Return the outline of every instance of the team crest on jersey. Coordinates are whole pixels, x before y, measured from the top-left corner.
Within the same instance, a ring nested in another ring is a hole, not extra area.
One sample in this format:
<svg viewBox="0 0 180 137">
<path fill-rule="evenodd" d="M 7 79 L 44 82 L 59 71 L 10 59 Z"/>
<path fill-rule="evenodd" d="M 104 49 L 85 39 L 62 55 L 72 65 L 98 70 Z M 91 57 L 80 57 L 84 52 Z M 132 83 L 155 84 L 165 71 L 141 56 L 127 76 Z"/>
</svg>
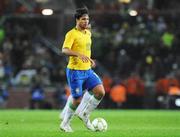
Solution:
<svg viewBox="0 0 180 137">
<path fill-rule="evenodd" d="M 75 90 L 76 93 L 79 93 L 80 91 L 79 87 L 78 89 L 77 87 Z"/>
</svg>

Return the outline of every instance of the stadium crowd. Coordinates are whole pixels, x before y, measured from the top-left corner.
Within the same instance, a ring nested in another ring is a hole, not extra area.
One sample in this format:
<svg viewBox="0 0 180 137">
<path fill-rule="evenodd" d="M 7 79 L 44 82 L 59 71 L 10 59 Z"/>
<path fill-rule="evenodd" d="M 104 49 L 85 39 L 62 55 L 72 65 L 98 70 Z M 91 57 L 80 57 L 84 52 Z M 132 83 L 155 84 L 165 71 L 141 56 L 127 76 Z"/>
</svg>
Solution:
<svg viewBox="0 0 180 137">
<path fill-rule="evenodd" d="M 123 4 L 119 5 L 115 2 L 110 3 L 106 2 L 103 4 L 98 2 L 94 7 L 95 13 L 91 12 L 91 23 L 94 41 L 92 49 L 94 54 L 92 55 L 97 61 L 96 73 L 99 73 L 102 79 L 107 93 L 100 107 L 105 108 L 161 108 L 172 108 L 169 105 L 169 101 L 171 101 L 172 97 L 180 95 L 180 58 L 179 53 L 180 49 L 179 45 L 180 43 L 179 39 L 180 33 L 178 24 L 180 24 L 179 14 L 166 13 L 158 12 L 154 9 L 149 10 L 145 13 L 144 9 L 144 5 L 134 4 L 139 11 L 139 16 L 130 16 L 127 11 L 129 5 Z M 40 85 L 43 87 L 53 86 L 51 87 L 61 87 L 60 98 L 57 94 L 59 100 L 65 100 L 64 96 L 70 94 L 66 84 L 66 79 L 64 71 L 67 61 L 61 54 L 57 54 L 43 39 L 48 39 L 45 33 L 48 26 L 43 24 L 43 21 L 36 22 L 37 20 L 33 18 L 27 18 L 9 17 L 0 27 L 0 73 L 1 85 L 6 88 L 11 87 L 25 86 L 32 87 L 36 85 Z M 61 49 L 60 43 L 56 41 L 56 49 Z M 5 10 L 0 6 L 0 13 L 4 15 Z M 17 12 L 25 12 L 25 11 L 23 10 Z"/>
</svg>

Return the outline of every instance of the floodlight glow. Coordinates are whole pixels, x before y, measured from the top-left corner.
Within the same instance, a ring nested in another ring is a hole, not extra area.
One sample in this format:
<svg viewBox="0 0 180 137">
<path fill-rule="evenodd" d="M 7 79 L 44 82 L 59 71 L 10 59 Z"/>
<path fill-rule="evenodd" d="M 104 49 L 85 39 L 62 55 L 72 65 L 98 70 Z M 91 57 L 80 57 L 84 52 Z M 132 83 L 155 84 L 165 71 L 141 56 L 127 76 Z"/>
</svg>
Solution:
<svg viewBox="0 0 180 137">
<path fill-rule="evenodd" d="M 52 15 L 53 14 L 53 10 L 51 9 L 43 9 L 42 12 L 43 15 Z"/>
<path fill-rule="evenodd" d="M 131 2 L 131 0 L 119 0 L 119 2 L 123 3 L 127 3 L 127 4 Z"/>
<path fill-rule="evenodd" d="M 138 12 L 135 10 L 130 10 L 129 13 L 130 16 L 137 16 Z"/>
<path fill-rule="evenodd" d="M 43 3 L 45 3 L 49 1 L 50 0 L 36 0 L 36 2 Z"/>
</svg>

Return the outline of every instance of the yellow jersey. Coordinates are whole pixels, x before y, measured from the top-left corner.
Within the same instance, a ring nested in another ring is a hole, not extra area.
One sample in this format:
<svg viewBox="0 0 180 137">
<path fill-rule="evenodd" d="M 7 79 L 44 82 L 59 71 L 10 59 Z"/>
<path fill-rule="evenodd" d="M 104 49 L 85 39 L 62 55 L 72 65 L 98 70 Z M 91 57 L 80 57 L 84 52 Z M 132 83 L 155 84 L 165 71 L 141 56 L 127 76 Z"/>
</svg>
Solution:
<svg viewBox="0 0 180 137">
<path fill-rule="evenodd" d="M 92 44 L 91 36 L 91 32 L 89 30 L 85 30 L 85 33 L 82 32 L 75 28 L 74 28 L 67 32 L 65 38 L 62 49 L 63 48 L 67 48 L 77 52 L 86 56 L 90 58 L 91 56 L 91 42 Z M 87 70 L 91 68 L 91 63 L 90 61 L 85 63 L 79 58 L 74 56 L 70 56 L 69 58 L 69 62 L 68 63 L 67 68 L 77 70 Z"/>
</svg>

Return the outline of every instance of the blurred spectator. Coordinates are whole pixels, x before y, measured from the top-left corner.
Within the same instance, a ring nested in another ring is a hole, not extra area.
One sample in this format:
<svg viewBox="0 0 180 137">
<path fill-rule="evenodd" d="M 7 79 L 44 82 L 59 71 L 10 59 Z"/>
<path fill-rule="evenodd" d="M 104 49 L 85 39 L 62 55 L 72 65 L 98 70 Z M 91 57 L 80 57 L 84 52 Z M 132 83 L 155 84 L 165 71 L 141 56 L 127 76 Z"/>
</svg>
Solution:
<svg viewBox="0 0 180 137">
<path fill-rule="evenodd" d="M 34 76 L 33 74 L 32 83 L 38 83 L 36 82 L 40 83 L 42 83 L 40 84 L 44 87 L 50 86 L 51 82 L 50 84 L 49 74 L 49 70 L 45 67 L 39 69 L 37 69 L 37 72 Z"/>
<path fill-rule="evenodd" d="M 111 89 L 110 93 L 110 97 L 115 104 L 115 108 L 120 108 L 124 107 L 124 103 L 126 102 L 126 92 L 127 94 L 126 87 L 122 84 L 118 84 L 114 85 Z"/>
<path fill-rule="evenodd" d="M 0 45 L 2 43 L 5 37 L 5 32 L 4 27 L 3 29 L 0 25 Z"/>
<path fill-rule="evenodd" d="M 37 71 L 36 70 L 29 67 L 28 64 L 24 64 L 23 67 L 18 73 L 14 79 L 13 82 L 14 85 L 19 85 L 26 86 L 30 85 L 31 81 L 32 83 L 32 79 L 37 73 Z"/>
<path fill-rule="evenodd" d="M 11 38 L 6 38 L 4 42 L 3 41 L 2 49 L 3 47 L 3 52 L 7 52 L 9 55 L 12 49 L 13 49 L 13 45 L 11 40 L 9 39 Z"/>
<path fill-rule="evenodd" d="M 9 96 L 8 91 L 8 90 L 3 87 L 1 83 L 0 88 L 0 108 L 6 108 L 7 101 Z"/>
<path fill-rule="evenodd" d="M 131 65 L 131 60 L 129 56 L 127 55 L 126 50 L 122 49 L 121 49 L 118 54 L 117 57 L 117 70 L 121 77 L 124 76 L 122 77 L 127 77 L 129 73 L 127 70 L 130 70 L 132 66 Z"/>
<path fill-rule="evenodd" d="M 12 85 L 13 73 L 13 67 L 11 63 L 9 61 L 8 59 L 8 61 L 4 63 L 4 67 L 5 77 L 4 82 L 8 85 Z"/>
<path fill-rule="evenodd" d="M 145 95 L 144 88 L 144 83 L 141 79 L 138 74 L 134 73 L 125 81 L 125 84 L 127 88 L 127 107 L 130 108 L 142 108 L 144 93 Z"/>
<path fill-rule="evenodd" d="M 163 17 L 161 15 L 159 18 L 158 16 L 157 27 L 157 31 L 161 33 L 163 33 L 167 28 L 167 26 L 165 22 Z"/>
<path fill-rule="evenodd" d="M 102 105 L 106 108 L 110 108 L 111 105 L 110 94 L 111 89 L 113 81 L 110 75 L 104 74 L 102 78 L 103 86 L 104 84 L 105 92 L 106 92 L 103 100 L 102 101 Z"/>
<path fill-rule="evenodd" d="M 169 86 L 168 95 L 172 96 L 175 95 L 180 95 L 180 88 L 176 85 L 172 84 Z"/>
<path fill-rule="evenodd" d="M 31 94 L 30 108 L 33 109 L 40 109 L 44 108 L 44 98 L 45 100 L 44 94 L 44 90 L 39 83 L 36 83 L 32 88 L 30 92 Z"/>
<path fill-rule="evenodd" d="M 167 32 L 163 32 L 165 33 L 161 36 L 163 37 L 161 38 L 164 46 L 170 49 L 172 48 L 172 45 L 174 41 L 175 36 L 174 35 L 174 34 L 168 31 Z"/>
<path fill-rule="evenodd" d="M 180 90 L 179 86 L 176 85 L 172 83 L 169 87 L 167 99 L 167 107 L 166 108 L 172 109 L 176 109 L 180 108 L 180 106 L 177 102 L 178 99 L 179 101 L 180 97 Z"/>
<path fill-rule="evenodd" d="M 159 108 L 170 108 L 170 103 L 168 102 L 172 102 L 172 101 L 174 98 L 174 96 L 179 95 L 179 86 L 180 86 L 179 82 L 175 77 L 170 75 L 171 76 L 168 76 L 164 78 L 159 79 L 156 83 L 156 100 L 157 98 L 156 107 Z"/>
<path fill-rule="evenodd" d="M 156 81 L 156 85 L 155 88 L 156 86 L 157 95 L 166 95 L 168 91 L 169 86 L 169 82 L 167 78 L 162 78 Z"/>
<path fill-rule="evenodd" d="M 4 79 L 5 74 L 5 70 L 4 65 L 2 60 L 0 60 L 0 78 L 1 80 Z"/>
<path fill-rule="evenodd" d="M 62 84 L 58 84 L 56 87 L 56 89 L 53 96 L 54 97 L 55 105 L 56 103 L 58 110 L 59 108 L 62 109 L 63 108 L 67 100 L 67 97 L 65 91 L 66 93 L 64 86 Z"/>
</svg>

